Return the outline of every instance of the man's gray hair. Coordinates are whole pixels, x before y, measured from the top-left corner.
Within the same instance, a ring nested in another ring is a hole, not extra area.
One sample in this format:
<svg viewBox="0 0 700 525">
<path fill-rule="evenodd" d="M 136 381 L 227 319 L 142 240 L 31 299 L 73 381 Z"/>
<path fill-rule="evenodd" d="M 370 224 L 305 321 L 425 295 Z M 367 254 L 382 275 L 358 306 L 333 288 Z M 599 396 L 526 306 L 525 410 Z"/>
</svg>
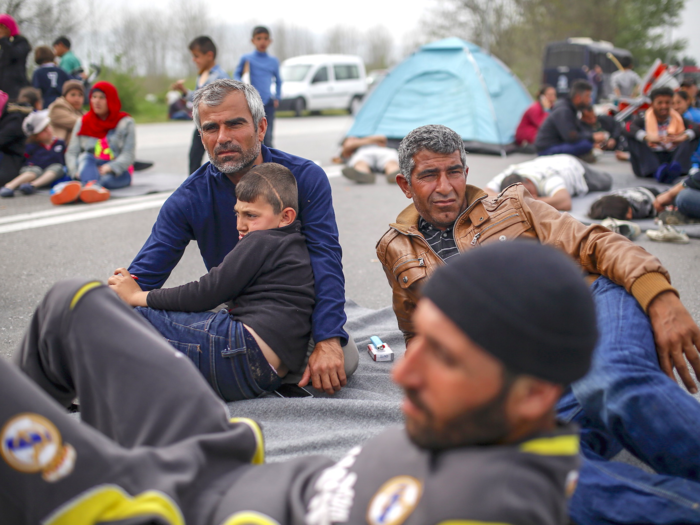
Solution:
<svg viewBox="0 0 700 525">
<path fill-rule="evenodd" d="M 466 154 L 462 139 L 459 134 L 447 127 L 442 125 L 427 125 L 415 129 L 408 134 L 401 142 L 398 149 L 400 170 L 406 179 L 409 185 L 411 185 L 411 178 L 413 169 L 415 168 L 414 155 L 423 150 L 427 150 L 439 154 L 451 154 L 459 150 L 462 163 L 465 170 L 467 166 Z"/>
<path fill-rule="evenodd" d="M 259 123 L 265 115 L 264 105 L 258 92 L 253 86 L 236 80 L 228 79 L 220 79 L 197 90 L 193 99 L 193 119 L 196 125 L 197 129 L 201 131 L 201 125 L 199 111 L 199 107 L 202 103 L 209 107 L 214 107 L 219 106 L 228 95 L 235 91 L 242 92 L 246 99 L 256 131 Z"/>
</svg>

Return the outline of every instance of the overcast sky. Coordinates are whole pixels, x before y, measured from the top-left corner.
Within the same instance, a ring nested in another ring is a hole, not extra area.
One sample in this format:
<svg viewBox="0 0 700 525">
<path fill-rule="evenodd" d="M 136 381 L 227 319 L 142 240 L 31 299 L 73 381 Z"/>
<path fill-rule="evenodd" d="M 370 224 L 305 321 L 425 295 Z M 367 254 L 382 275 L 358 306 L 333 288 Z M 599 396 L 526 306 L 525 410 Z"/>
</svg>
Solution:
<svg viewBox="0 0 700 525">
<path fill-rule="evenodd" d="M 307 27 L 313 31 L 320 34 L 330 27 L 341 24 L 355 27 L 362 30 L 382 24 L 394 37 L 396 43 L 401 43 L 410 38 L 411 34 L 419 30 L 428 10 L 437 4 L 440 0 L 353 0 L 346 2 L 333 2 L 326 0 L 264 0 L 255 2 L 238 0 L 205 0 L 214 19 L 238 23 L 249 23 L 273 24 L 278 21 L 283 20 L 288 23 Z M 700 62 L 700 0 L 687 0 L 682 24 L 672 32 L 675 38 L 685 38 L 689 41 L 686 53 Z M 168 0 L 148 0 L 148 6 L 165 8 L 172 3 Z M 143 0 L 120 0 L 136 10 L 144 5 Z"/>
</svg>

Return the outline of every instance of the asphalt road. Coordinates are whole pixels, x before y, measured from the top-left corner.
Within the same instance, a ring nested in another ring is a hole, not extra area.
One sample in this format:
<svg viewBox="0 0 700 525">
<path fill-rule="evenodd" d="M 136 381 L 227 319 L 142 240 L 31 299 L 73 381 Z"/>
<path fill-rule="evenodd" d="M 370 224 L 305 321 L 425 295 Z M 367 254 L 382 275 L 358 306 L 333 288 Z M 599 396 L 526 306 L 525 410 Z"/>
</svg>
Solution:
<svg viewBox="0 0 700 525">
<path fill-rule="evenodd" d="M 3 277 L 0 289 L 0 355 L 7 357 L 14 351 L 37 303 L 54 282 L 71 277 L 106 280 L 115 268 L 128 264 L 147 238 L 164 194 L 131 199 L 114 199 L 106 203 L 58 208 L 52 206 L 45 195 L 0 200 L 0 273 Z M 311 159 L 328 169 L 343 252 L 347 296 L 363 306 L 376 309 L 391 305 L 390 291 L 374 251 L 375 244 L 400 211 L 409 203 L 396 186 L 379 179 L 375 185 L 359 186 L 339 176 L 339 168 L 331 165 L 331 158 L 337 153 L 338 145 L 351 123 L 351 118 L 342 116 L 316 116 L 297 119 L 277 119 L 276 124 L 275 145 L 285 151 Z M 186 174 L 188 151 L 193 128 L 191 123 L 146 124 L 137 127 L 138 159 L 155 161 L 154 171 Z M 692 240 L 690 245 L 657 244 L 642 238 L 638 243 L 661 259 L 671 273 L 673 281 L 696 322 L 700 322 L 700 285 L 698 270 L 700 259 L 700 241 Z M 469 155 L 469 183 L 481 185 L 510 164 L 530 158 L 519 154 L 503 158 L 493 156 Z M 195 244 L 191 244 L 181 262 L 168 281 L 168 285 L 176 285 L 198 278 L 205 270 Z M 605 157 L 600 164 L 613 173 L 624 173 L 630 166 Z M 135 176 L 148 177 L 147 170 Z"/>
</svg>

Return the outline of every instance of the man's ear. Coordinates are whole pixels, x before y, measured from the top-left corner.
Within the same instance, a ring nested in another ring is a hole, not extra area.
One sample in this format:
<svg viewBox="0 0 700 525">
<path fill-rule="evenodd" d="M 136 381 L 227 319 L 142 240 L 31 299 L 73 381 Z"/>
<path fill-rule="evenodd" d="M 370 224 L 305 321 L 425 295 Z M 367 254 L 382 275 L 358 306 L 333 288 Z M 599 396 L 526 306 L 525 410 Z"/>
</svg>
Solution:
<svg viewBox="0 0 700 525">
<path fill-rule="evenodd" d="M 264 116 L 260 121 L 258 125 L 258 131 L 257 129 L 258 138 L 259 142 L 263 143 L 267 128 L 268 125 L 267 120 Z"/>
<path fill-rule="evenodd" d="M 396 182 L 405 195 L 409 199 L 413 199 L 413 194 L 411 188 L 406 177 L 402 174 L 398 174 L 396 178 Z"/>
<path fill-rule="evenodd" d="M 296 220 L 297 214 L 295 210 L 291 207 L 287 207 L 282 210 L 280 219 L 280 223 L 278 227 L 286 226 L 292 224 Z"/>
<path fill-rule="evenodd" d="M 552 411 L 563 392 L 562 386 L 526 376 L 521 376 L 516 380 L 511 389 L 507 403 L 507 410 L 511 418 L 511 421 L 516 420 L 537 421 Z"/>
</svg>

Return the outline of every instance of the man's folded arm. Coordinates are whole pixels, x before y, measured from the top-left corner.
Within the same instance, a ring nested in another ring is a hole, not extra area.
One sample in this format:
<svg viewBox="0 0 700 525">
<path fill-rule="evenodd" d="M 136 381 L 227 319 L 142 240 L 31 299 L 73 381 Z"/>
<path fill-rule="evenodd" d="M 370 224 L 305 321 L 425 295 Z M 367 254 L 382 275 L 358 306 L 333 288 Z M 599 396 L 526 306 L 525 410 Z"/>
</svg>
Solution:
<svg viewBox="0 0 700 525">
<path fill-rule="evenodd" d="M 187 246 L 194 236 L 189 222 L 180 209 L 180 204 L 173 200 L 174 194 L 163 205 L 149 237 L 129 267 L 129 272 L 137 277 L 139 286 L 146 291 L 162 287 L 181 258 Z"/>
</svg>

